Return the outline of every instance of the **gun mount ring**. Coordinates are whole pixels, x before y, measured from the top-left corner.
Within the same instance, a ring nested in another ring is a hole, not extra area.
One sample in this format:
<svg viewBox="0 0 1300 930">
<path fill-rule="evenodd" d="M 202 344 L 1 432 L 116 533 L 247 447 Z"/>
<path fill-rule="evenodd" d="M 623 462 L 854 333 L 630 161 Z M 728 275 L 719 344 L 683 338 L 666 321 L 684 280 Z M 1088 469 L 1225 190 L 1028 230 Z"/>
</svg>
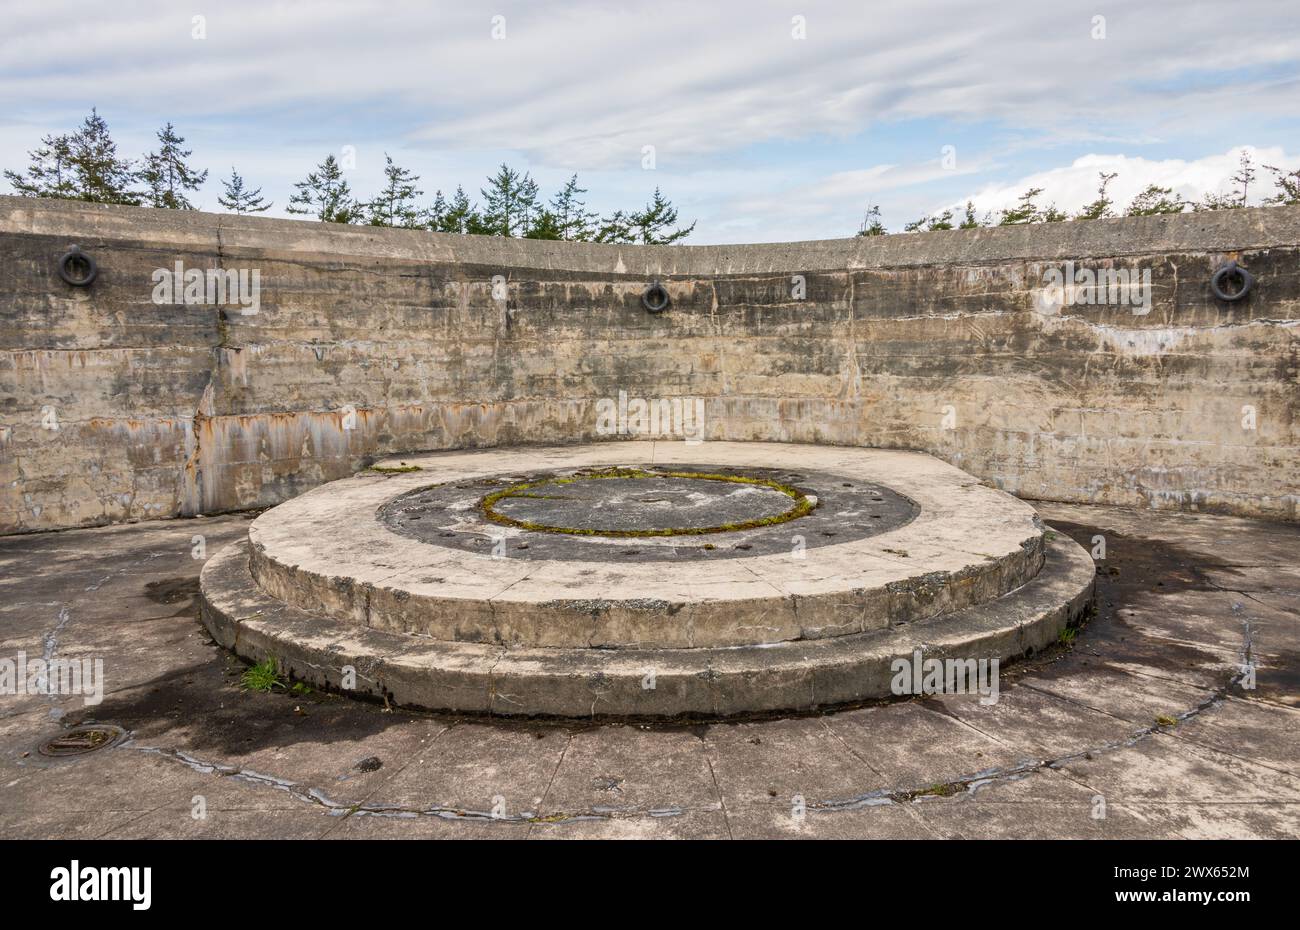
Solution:
<svg viewBox="0 0 1300 930">
<path fill-rule="evenodd" d="M 80 287 L 88 286 L 95 280 L 98 271 L 96 261 L 89 255 L 75 245 L 59 259 L 57 268 L 60 278 L 69 285 Z"/>
<path fill-rule="evenodd" d="M 1228 261 L 1215 271 L 1210 282 L 1210 288 L 1215 297 L 1225 302 L 1234 302 L 1242 299 L 1252 290 L 1255 279 L 1246 269 L 1238 265 L 1236 261 Z M 1234 293 L 1227 292 L 1222 288 L 1226 279 L 1235 275 L 1241 279 L 1241 287 Z"/>
<path fill-rule="evenodd" d="M 667 309 L 670 303 L 670 298 L 665 288 L 656 280 L 646 288 L 642 295 L 642 303 L 646 310 L 652 313 L 660 313 Z"/>
</svg>

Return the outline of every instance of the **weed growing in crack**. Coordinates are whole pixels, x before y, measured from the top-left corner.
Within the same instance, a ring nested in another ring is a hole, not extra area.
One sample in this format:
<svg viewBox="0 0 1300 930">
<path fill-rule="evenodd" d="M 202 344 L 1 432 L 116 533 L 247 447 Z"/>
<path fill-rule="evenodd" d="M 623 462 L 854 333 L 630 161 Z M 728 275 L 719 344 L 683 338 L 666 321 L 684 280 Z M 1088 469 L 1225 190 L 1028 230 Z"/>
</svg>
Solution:
<svg viewBox="0 0 1300 930">
<path fill-rule="evenodd" d="M 279 675 L 275 658 L 269 657 L 262 662 L 249 667 L 241 677 L 241 682 L 245 690 L 268 693 L 278 688 L 282 690 L 286 689 L 286 683 Z"/>
</svg>

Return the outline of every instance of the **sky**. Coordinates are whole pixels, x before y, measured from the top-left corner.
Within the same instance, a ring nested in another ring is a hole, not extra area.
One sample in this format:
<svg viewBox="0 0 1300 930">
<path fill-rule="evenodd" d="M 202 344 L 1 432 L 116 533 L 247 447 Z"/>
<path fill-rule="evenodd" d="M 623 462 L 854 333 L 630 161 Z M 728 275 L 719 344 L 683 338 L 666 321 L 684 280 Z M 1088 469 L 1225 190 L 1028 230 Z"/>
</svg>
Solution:
<svg viewBox="0 0 1300 930">
<path fill-rule="evenodd" d="M 640 207 L 658 187 L 696 227 L 689 244 L 786 241 L 852 236 L 869 204 L 878 204 L 889 229 L 971 199 L 980 213 L 1008 207 L 1029 186 L 1045 188 L 1041 201 L 1072 211 L 1094 198 L 1098 171 L 1119 172 L 1110 193 L 1122 205 L 1152 182 L 1192 199 L 1228 188 L 1243 148 L 1260 163 L 1300 169 L 1300 4 L 1292 0 L 1236 0 L 1232 3 L 1032 0 L 975 3 L 946 0 L 645 2 L 413 2 L 230 0 L 81 2 L 0 0 L 0 166 L 20 171 L 44 134 L 73 131 L 93 106 L 107 120 L 123 155 L 144 155 L 161 124 L 172 122 L 209 178 L 192 200 L 211 211 L 232 166 L 276 204 L 268 215 L 281 215 L 294 184 L 328 154 L 355 156 L 347 180 L 363 198 L 382 187 L 385 152 L 419 175 L 426 200 L 461 183 L 473 197 L 501 161 L 531 173 L 548 197 L 575 171 L 595 211 Z M 1271 193 L 1263 170 L 1250 201 Z"/>
</svg>

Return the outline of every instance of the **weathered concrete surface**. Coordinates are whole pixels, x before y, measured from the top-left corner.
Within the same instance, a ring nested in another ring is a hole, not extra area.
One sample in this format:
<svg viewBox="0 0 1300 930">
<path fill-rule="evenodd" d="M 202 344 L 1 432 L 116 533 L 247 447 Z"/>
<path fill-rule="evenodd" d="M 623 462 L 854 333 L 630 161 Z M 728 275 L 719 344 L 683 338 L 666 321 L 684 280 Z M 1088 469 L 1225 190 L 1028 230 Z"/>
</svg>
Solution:
<svg viewBox="0 0 1300 930">
<path fill-rule="evenodd" d="M 1020 496 L 1295 518 L 1300 471 L 1296 425 L 1300 299 L 1300 208 L 1273 208 L 776 245 L 645 247 L 507 240 L 0 197 L 0 533 L 269 506 L 392 452 L 595 439 L 599 398 L 701 397 L 707 438 L 830 443 L 927 450 Z M 151 274 L 180 260 L 187 268 L 261 271 L 260 311 L 250 316 L 231 306 L 153 304 Z M 1135 316 L 1132 306 L 1053 304 L 1044 276 L 1070 259 L 1091 270 L 1115 268 L 1152 272 L 1151 312 Z M 1242 260 L 1260 280 L 1256 292 L 1239 303 L 1219 303 L 1207 291 L 1211 272 L 1229 256 Z M 90 288 L 73 289 L 56 278 L 55 261 L 74 242 L 98 258 L 101 276 Z M 665 314 L 646 314 L 638 298 L 650 277 L 662 277 L 674 304 Z"/>
<path fill-rule="evenodd" d="M 325 485 L 261 514 L 250 527 L 252 574 L 264 593 L 310 614 L 333 618 L 352 626 L 488 645 L 590 648 L 689 648 L 760 644 L 867 632 L 990 601 L 1032 580 L 1043 562 L 1043 529 L 1032 507 L 931 456 L 918 453 L 787 444 L 735 443 L 626 442 L 406 456 L 415 472 L 363 475 Z M 516 546 L 545 535 L 464 517 L 487 540 L 502 539 L 502 558 L 490 558 L 491 544 L 474 551 L 439 547 L 396 533 L 377 516 L 384 504 L 423 486 L 538 470 L 615 467 L 642 462 L 669 467 L 687 461 L 740 469 L 757 462 L 795 474 L 822 472 L 860 483 L 879 481 L 916 503 L 920 511 L 910 522 L 883 533 L 794 554 L 793 536 L 805 532 L 797 520 L 768 529 L 782 543 L 776 552 L 740 559 L 684 561 L 667 569 L 662 563 L 602 559 L 533 561 L 509 557 Z"/>
<path fill-rule="evenodd" d="M 1058 538 L 1047 544 L 1046 566 L 1030 581 L 997 600 L 888 628 L 804 640 L 743 646 L 660 648 L 650 645 L 627 648 L 505 646 L 434 639 L 365 628 L 302 611 L 259 591 L 250 572 L 247 544 L 227 546 L 205 566 L 201 579 L 201 620 L 217 642 L 251 662 L 273 661 L 284 673 L 313 686 L 376 698 L 403 707 L 507 716 L 612 717 L 724 717 L 763 712 L 807 711 L 891 696 L 896 662 L 915 658 L 1008 662 L 1051 646 L 1067 627 L 1078 622 L 1092 603 L 1095 568 L 1086 551 L 1072 541 Z M 546 621 L 561 625 L 569 619 L 552 609 L 537 626 L 558 640 Z M 346 669 L 353 669 L 354 682 L 342 685 Z M 658 618 L 671 624 L 677 617 L 664 611 Z"/>
<path fill-rule="evenodd" d="M 992 707 L 954 698 L 913 700 L 791 719 L 671 726 L 520 723 L 409 713 L 324 695 L 244 693 L 237 684 L 242 667 L 203 637 L 196 620 L 194 535 L 205 535 L 209 554 L 245 535 L 248 521 L 236 516 L 12 537 L 0 542 L 0 658 L 16 653 L 103 657 L 109 682 L 103 704 L 87 709 L 78 697 L 0 696 L 0 835 L 8 837 L 758 837 L 1295 837 L 1300 829 L 1300 577 L 1294 562 L 1300 536 L 1293 526 L 1206 515 L 1157 514 L 1100 507 L 1043 505 L 1044 519 L 1090 549 L 1102 534 L 1108 547 L 1099 577 L 1100 612 L 1065 653 L 1023 665 Z M 133 740 L 118 748 L 56 763 L 34 754 L 36 743 L 88 717 L 130 728 Z M 1257 666 L 1254 690 L 1231 687 L 1245 651 Z M 193 818 L 196 796 L 207 801 L 207 819 Z M 807 803 L 806 817 L 794 817 L 796 795 Z M 1106 818 L 1094 819 L 1098 797 L 1105 800 Z M 1175 726 L 1157 726 L 1157 715 L 1179 719 Z"/>
</svg>

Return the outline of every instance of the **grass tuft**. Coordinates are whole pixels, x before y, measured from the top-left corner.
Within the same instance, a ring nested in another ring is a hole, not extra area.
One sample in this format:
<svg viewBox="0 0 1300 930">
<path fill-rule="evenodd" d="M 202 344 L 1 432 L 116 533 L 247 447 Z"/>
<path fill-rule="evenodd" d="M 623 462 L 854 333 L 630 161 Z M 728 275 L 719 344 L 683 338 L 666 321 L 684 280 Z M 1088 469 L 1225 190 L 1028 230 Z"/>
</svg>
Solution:
<svg viewBox="0 0 1300 930">
<path fill-rule="evenodd" d="M 270 692 L 277 688 L 284 690 L 287 686 L 279 674 L 276 661 L 272 656 L 262 662 L 249 667 L 242 675 L 241 681 L 245 690 L 264 692 Z"/>
</svg>

